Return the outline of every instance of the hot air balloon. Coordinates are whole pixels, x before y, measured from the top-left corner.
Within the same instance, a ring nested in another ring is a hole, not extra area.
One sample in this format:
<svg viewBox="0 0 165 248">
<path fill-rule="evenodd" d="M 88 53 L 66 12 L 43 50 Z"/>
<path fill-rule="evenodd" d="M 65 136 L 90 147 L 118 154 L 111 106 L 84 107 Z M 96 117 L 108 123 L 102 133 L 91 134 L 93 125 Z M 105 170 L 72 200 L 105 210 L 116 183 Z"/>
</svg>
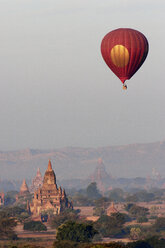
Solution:
<svg viewBox="0 0 165 248">
<path fill-rule="evenodd" d="M 101 46 L 101 52 L 104 60 L 108 66 L 113 72 L 121 81 L 123 84 L 123 89 L 127 89 L 127 84 L 126 86 L 125 81 L 131 78 L 138 70 L 146 59 L 148 53 L 149 45 L 147 40 L 145 36 L 140 32 L 136 30 L 128 28 L 120 28 L 115 30 L 114 30 L 105 35 L 105 36 L 102 41 Z"/>
</svg>

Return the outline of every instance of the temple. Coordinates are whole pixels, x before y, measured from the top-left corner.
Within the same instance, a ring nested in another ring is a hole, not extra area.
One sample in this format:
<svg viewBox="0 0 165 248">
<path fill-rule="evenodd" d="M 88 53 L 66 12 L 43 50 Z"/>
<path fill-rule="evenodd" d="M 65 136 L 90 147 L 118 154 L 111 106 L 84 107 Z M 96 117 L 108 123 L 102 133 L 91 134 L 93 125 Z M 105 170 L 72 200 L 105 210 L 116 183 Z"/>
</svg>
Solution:
<svg viewBox="0 0 165 248">
<path fill-rule="evenodd" d="M 115 206 L 113 201 L 109 207 L 108 207 L 107 211 L 107 215 L 110 216 L 115 213 L 118 213 L 118 211 L 115 207 Z"/>
<path fill-rule="evenodd" d="M 38 167 L 37 173 L 35 177 L 32 181 L 32 184 L 30 188 L 30 190 L 33 194 L 39 187 L 41 187 L 43 183 L 43 179 L 39 168 Z"/>
<path fill-rule="evenodd" d="M 43 212 L 51 209 L 52 210 L 54 214 L 58 214 L 64 210 L 68 208 L 73 208 L 71 203 L 68 200 L 65 193 L 65 190 L 60 187 L 58 189 L 56 182 L 56 177 L 54 172 L 52 168 L 51 161 L 49 160 L 47 169 L 44 176 L 43 185 L 34 192 L 34 197 L 32 203 L 30 203 L 30 212 L 35 216 L 39 216 Z"/>
<path fill-rule="evenodd" d="M 98 189 L 103 193 L 106 191 L 107 185 L 109 185 L 112 178 L 111 175 L 109 175 L 106 171 L 106 169 L 103 161 L 102 158 L 98 158 L 97 163 L 97 164 L 96 168 L 94 172 L 90 177 L 90 178 L 92 182 L 96 182 L 97 184 Z"/>
<path fill-rule="evenodd" d="M 27 185 L 25 179 L 24 179 L 20 188 L 19 196 L 24 196 L 30 193 Z"/>
</svg>

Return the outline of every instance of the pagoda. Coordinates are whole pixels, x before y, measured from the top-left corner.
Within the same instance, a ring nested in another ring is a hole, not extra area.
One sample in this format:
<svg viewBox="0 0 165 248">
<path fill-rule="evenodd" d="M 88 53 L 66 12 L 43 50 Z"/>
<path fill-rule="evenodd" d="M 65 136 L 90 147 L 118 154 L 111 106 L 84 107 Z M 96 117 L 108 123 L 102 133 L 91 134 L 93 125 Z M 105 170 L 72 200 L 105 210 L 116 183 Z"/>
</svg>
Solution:
<svg viewBox="0 0 165 248">
<path fill-rule="evenodd" d="M 113 201 L 109 207 L 108 207 L 107 211 L 107 215 L 110 216 L 115 213 L 118 213 L 118 211 L 115 206 Z"/>
<path fill-rule="evenodd" d="M 30 190 L 31 192 L 35 192 L 38 188 L 42 186 L 43 182 L 43 180 L 39 167 L 37 170 L 37 174 L 36 175 L 32 181 L 32 186 L 31 184 Z"/>
<path fill-rule="evenodd" d="M 30 193 L 27 185 L 25 179 L 24 179 L 20 188 L 19 196 L 23 196 L 26 195 Z"/>
<path fill-rule="evenodd" d="M 58 188 L 57 184 L 56 183 L 56 177 L 54 172 L 52 168 L 51 162 L 49 159 L 48 166 L 48 167 L 45 173 L 43 181 L 43 185 L 37 189 L 34 193 L 34 197 L 32 203 L 30 203 L 30 212 L 35 216 L 39 216 L 43 212 L 51 209 L 52 210 L 54 214 L 58 214 L 65 209 L 70 208 L 72 208 L 72 205 L 68 200 L 65 193 L 65 190 L 60 187 Z"/>
<path fill-rule="evenodd" d="M 111 178 L 112 179 L 111 175 L 109 175 L 106 171 L 106 169 L 103 161 L 102 158 L 98 158 L 97 163 L 97 164 L 96 168 L 94 172 L 90 177 L 90 178 L 92 182 L 96 182 L 97 184 L 98 189 L 103 193 L 105 192 L 107 187 L 110 183 Z"/>
<path fill-rule="evenodd" d="M 28 186 L 27 185 L 26 180 L 24 179 L 20 188 L 20 190 L 18 194 L 16 196 L 16 202 L 18 203 L 25 204 L 27 199 L 31 197 Z"/>
</svg>

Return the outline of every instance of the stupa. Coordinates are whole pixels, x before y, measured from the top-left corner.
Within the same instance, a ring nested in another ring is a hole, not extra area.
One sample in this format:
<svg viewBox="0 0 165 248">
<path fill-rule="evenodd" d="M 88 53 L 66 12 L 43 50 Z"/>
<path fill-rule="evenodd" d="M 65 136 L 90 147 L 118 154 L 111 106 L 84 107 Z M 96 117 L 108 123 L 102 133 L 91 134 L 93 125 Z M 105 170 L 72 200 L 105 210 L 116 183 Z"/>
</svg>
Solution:
<svg viewBox="0 0 165 248">
<path fill-rule="evenodd" d="M 29 194 L 30 193 L 27 185 L 25 179 L 24 179 L 20 188 L 19 196 L 21 196 L 24 195 L 22 196 Z"/>
<path fill-rule="evenodd" d="M 106 169 L 103 161 L 102 158 L 98 158 L 97 163 L 97 164 L 96 168 L 94 172 L 90 177 L 90 178 L 92 182 L 96 182 L 97 184 L 98 189 L 103 193 L 104 193 L 107 187 L 107 185 L 109 185 L 111 179 L 112 179 L 111 175 L 109 175 L 106 171 Z"/>
<path fill-rule="evenodd" d="M 107 215 L 110 216 L 114 213 L 118 213 L 118 211 L 115 207 L 114 203 L 113 201 L 109 207 L 108 207 L 107 211 Z"/>
<path fill-rule="evenodd" d="M 35 192 L 38 188 L 42 186 L 43 182 L 43 180 L 39 167 L 37 170 L 37 174 L 36 175 L 32 181 L 32 186 L 31 184 L 30 190 L 31 192 Z"/>
</svg>

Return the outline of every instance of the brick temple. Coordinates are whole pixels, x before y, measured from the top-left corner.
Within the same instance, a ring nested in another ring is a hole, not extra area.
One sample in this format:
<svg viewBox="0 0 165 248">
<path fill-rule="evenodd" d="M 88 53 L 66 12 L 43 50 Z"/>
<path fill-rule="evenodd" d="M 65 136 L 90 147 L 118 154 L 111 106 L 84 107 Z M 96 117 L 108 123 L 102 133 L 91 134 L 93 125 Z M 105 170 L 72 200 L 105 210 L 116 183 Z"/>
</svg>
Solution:
<svg viewBox="0 0 165 248">
<path fill-rule="evenodd" d="M 37 189 L 38 191 L 38 188 L 42 186 L 43 182 L 43 180 L 39 167 L 37 170 L 37 174 L 36 175 L 32 181 L 32 184 L 30 188 L 30 190 L 33 194 Z"/>
<path fill-rule="evenodd" d="M 32 202 L 29 207 L 30 212 L 35 216 L 38 216 L 43 212 L 51 209 L 52 210 L 54 214 L 58 214 L 64 210 L 69 208 L 73 208 L 71 203 L 69 202 L 67 197 L 65 193 L 65 190 L 60 187 L 58 188 L 57 184 L 56 183 L 56 177 L 54 172 L 52 168 L 51 162 L 49 159 L 48 166 L 48 167 L 45 173 L 43 181 L 43 185 L 34 192 L 34 198 Z"/>
</svg>

